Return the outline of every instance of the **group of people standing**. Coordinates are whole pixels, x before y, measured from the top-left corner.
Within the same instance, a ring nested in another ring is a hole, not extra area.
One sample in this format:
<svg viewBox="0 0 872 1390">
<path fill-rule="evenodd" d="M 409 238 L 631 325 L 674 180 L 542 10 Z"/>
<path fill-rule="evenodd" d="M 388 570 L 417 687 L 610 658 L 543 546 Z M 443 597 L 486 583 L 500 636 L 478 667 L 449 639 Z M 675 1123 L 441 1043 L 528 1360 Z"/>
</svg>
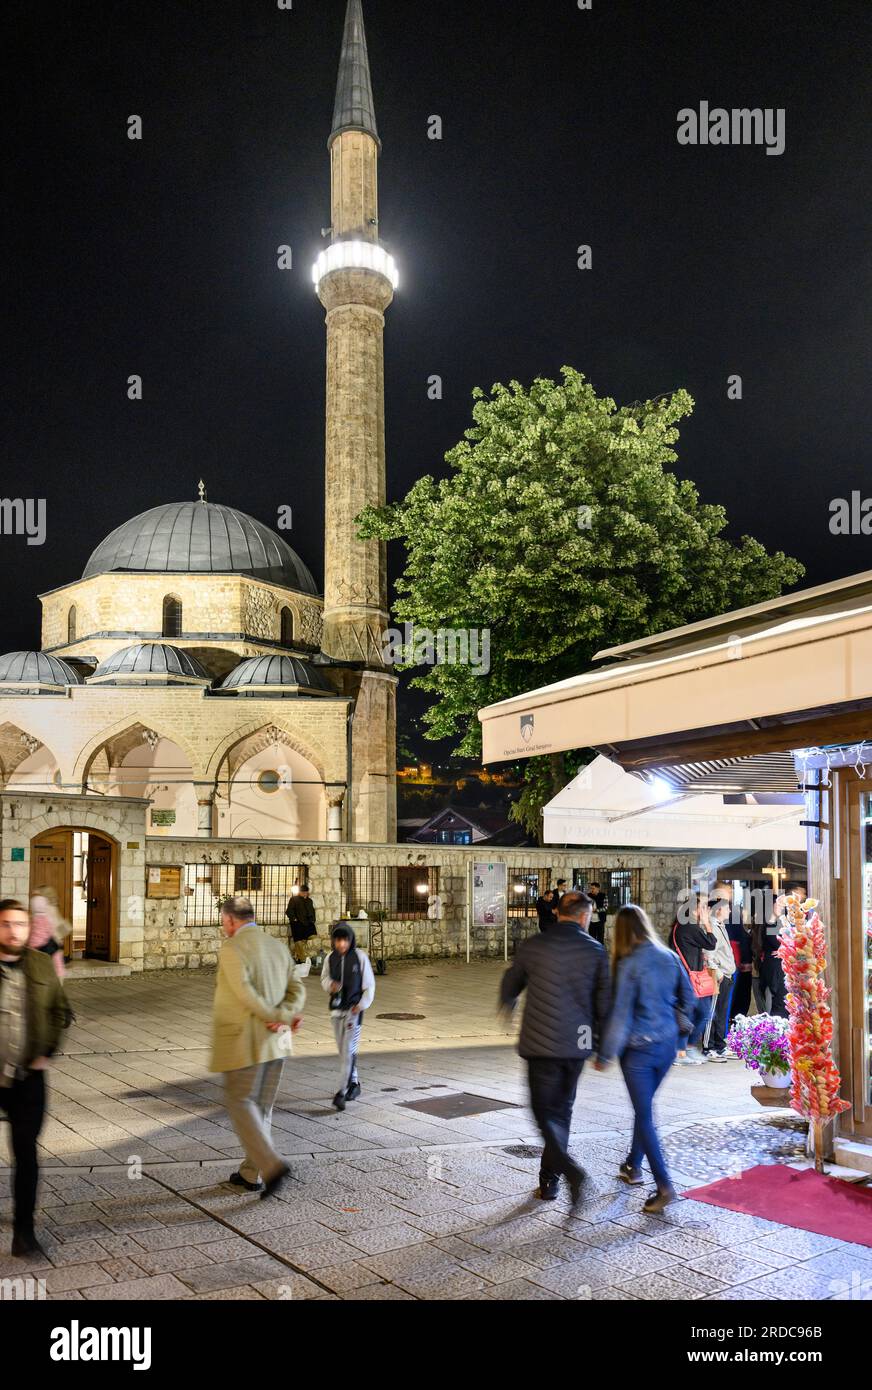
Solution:
<svg viewBox="0 0 872 1390">
<path fill-rule="evenodd" d="M 546 890 L 537 898 L 536 907 L 540 931 L 544 931 L 557 922 L 560 902 L 567 889 L 567 879 L 560 878 L 556 882 L 555 888 Z M 603 892 L 599 883 L 594 881 L 588 885 L 587 895 L 592 899 L 593 907 L 589 927 L 589 932 L 592 938 L 604 945 L 608 906 L 607 894 Z"/>
<path fill-rule="evenodd" d="M 682 1024 L 677 1063 L 692 1066 L 706 1061 L 723 1062 L 733 1055 L 726 1042 L 733 1019 L 750 1008 L 752 993 L 758 1011 L 787 1017 L 785 976 L 778 953 L 780 921 L 764 892 L 752 898 L 751 922 L 746 923 L 737 912 L 727 890 L 716 887 L 709 899 L 698 898 L 690 903 L 684 920 L 676 919 L 670 931 L 670 944 L 679 956 L 695 992 L 691 1012 Z"/>
</svg>

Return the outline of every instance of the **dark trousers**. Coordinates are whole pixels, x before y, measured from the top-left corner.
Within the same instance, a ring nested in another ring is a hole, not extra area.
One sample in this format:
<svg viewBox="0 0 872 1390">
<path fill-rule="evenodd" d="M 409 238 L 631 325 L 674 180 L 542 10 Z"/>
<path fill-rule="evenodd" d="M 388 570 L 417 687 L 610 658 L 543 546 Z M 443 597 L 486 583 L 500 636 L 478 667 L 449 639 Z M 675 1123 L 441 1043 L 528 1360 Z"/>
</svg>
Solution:
<svg viewBox="0 0 872 1390">
<path fill-rule="evenodd" d="M 734 986 L 728 1021 L 730 1027 L 737 1015 L 747 1016 L 750 1007 L 751 999 L 752 976 L 750 971 L 737 971 L 734 977 Z"/>
<path fill-rule="evenodd" d="M 38 1181 L 37 1141 L 43 1122 L 45 1110 L 45 1074 L 41 1071 L 29 1071 L 24 1078 L 13 1083 L 11 1087 L 0 1087 L 0 1105 L 5 1111 L 10 1124 L 12 1153 L 14 1165 L 14 1228 L 16 1232 L 32 1233 Z"/>
<path fill-rule="evenodd" d="M 643 1156 L 647 1158 L 658 1189 L 665 1189 L 671 1186 L 667 1166 L 653 1118 L 653 1098 L 672 1065 L 676 1054 L 677 1040 L 672 1037 L 644 1048 L 628 1048 L 619 1061 L 634 1111 L 635 1121 L 632 1139 L 627 1161 L 632 1168 L 640 1168 Z"/>
<path fill-rule="evenodd" d="M 770 992 L 771 999 L 769 1011 L 773 1016 L 788 1017 L 788 1012 L 786 1003 L 787 989 L 783 966 L 780 960 L 773 956 L 768 956 L 763 961 L 760 972 L 761 985 Z"/>
<path fill-rule="evenodd" d="M 721 981 L 715 1002 L 710 1024 L 703 1039 L 703 1048 L 707 1051 L 722 1052 L 726 1046 L 726 1034 L 728 1030 L 728 1021 L 731 998 L 733 990 L 734 976 L 724 977 Z"/>
<path fill-rule="evenodd" d="M 699 997 L 694 997 L 694 1004 L 690 1015 L 691 1029 L 690 1034 L 684 1033 L 680 1036 L 678 1045 L 681 1050 L 699 1045 L 702 1039 L 712 1011 L 713 996 Z"/>
<path fill-rule="evenodd" d="M 540 1183 L 562 1176 L 570 1179 L 579 1177 L 582 1171 L 568 1154 L 570 1128 L 578 1081 L 583 1069 L 584 1059 L 528 1058 L 528 1072 L 531 1108 L 544 1141 L 544 1148 L 540 1166 Z"/>
<path fill-rule="evenodd" d="M 589 927 L 589 932 L 590 936 L 601 944 L 604 944 L 606 921 L 592 918 Z"/>
</svg>

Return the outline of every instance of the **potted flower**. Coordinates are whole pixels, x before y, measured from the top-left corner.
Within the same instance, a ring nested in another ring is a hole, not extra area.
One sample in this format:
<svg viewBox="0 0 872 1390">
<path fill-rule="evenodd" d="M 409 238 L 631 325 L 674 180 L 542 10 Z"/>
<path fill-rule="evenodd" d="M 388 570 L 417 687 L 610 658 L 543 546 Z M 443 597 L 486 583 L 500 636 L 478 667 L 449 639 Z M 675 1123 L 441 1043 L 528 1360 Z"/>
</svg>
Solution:
<svg viewBox="0 0 872 1390">
<path fill-rule="evenodd" d="M 788 1088 L 791 1083 L 791 1061 L 788 1036 L 789 1019 L 762 1013 L 750 1018 L 743 1015 L 737 1015 L 730 1030 L 727 1041 L 736 1056 L 745 1062 L 746 1067 L 758 1072 L 762 1084 L 777 1088 Z"/>
</svg>

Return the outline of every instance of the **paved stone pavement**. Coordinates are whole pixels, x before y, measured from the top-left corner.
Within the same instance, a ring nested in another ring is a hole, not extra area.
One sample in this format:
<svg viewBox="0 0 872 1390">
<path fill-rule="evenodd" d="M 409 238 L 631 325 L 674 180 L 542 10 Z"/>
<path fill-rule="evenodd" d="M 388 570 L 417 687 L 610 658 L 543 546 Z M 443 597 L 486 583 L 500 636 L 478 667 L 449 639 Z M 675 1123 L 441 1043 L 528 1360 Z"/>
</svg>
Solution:
<svg viewBox="0 0 872 1390">
<path fill-rule="evenodd" d="M 42 1137 L 43 1179 L 38 1229 L 47 1257 L 15 1261 L 8 1254 L 9 1200 L 0 1207 L 0 1280 L 27 1273 L 42 1279 L 51 1299 L 674 1300 L 872 1298 L 872 1250 L 689 1201 L 678 1202 L 658 1219 L 640 1213 L 646 1189 L 626 1189 L 613 1176 L 626 1148 L 630 1113 L 619 1071 L 583 1075 L 572 1142 L 590 1175 L 584 1200 L 573 1216 L 565 1198 L 546 1205 L 535 1199 L 538 1143 L 513 1033 L 494 1012 L 499 964 L 438 961 L 393 967 L 377 984 L 376 1002 L 366 1017 L 361 1073 L 363 1096 L 340 1115 L 332 1109 L 335 1061 L 326 1003 L 316 980 L 309 987 L 305 1021 L 286 1069 L 273 1124 L 279 1149 L 292 1163 L 293 1179 L 268 1203 L 224 1185 L 240 1153 L 221 1106 L 220 1084 L 207 1070 L 213 972 L 174 972 L 73 984 L 70 991 L 78 1017 L 52 1070 L 50 1113 Z M 762 1112 L 750 1098 L 749 1076 L 738 1062 L 672 1070 L 659 1098 L 659 1116 L 676 1182 L 683 1188 L 803 1151 L 803 1128 L 787 1114 Z M 454 1120 L 421 1113 L 404 1105 L 462 1091 L 510 1103 L 508 1108 Z M 377 1017 L 390 1012 L 421 1014 L 423 1019 L 399 1021 Z M 0 1173 L 4 1199 L 9 1191 L 9 1170 Z"/>
</svg>

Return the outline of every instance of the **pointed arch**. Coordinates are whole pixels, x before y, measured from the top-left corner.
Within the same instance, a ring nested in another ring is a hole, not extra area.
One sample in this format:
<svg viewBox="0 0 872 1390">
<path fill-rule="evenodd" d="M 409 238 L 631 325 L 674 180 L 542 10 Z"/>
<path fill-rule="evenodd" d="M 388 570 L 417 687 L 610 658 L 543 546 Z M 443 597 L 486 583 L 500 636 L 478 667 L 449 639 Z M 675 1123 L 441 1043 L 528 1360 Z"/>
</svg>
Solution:
<svg viewBox="0 0 872 1390">
<path fill-rule="evenodd" d="M 279 742 L 298 753 L 312 764 L 322 781 L 326 781 L 323 757 L 309 744 L 300 738 L 298 731 L 293 731 L 277 721 L 266 722 L 261 719 L 239 727 L 220 742 L 211 755 L 207 770 L 208 779 L 217 782 L 222 775 L 226 776 L 225 763 L 234 749 L 256 735 L 260 735 L 262 740 L 261 747 L 265 748 L 274 742 Z M 253 745 L 245 753 L 246 758 L 259 749 Z"/>
<path fill-rule="evenodd" d="M 41 736 L 32 733 L 13 721 L 0 722 L 0 787 L 5 788 L 21 769 L 23 775 L 26 770 L 24 765 L 42 755 L 44 761 L 51 760 L 53 771 L 59 767 L 57 757 Z"/>
<path fill-rule="evenodd" d="M 187 757 L 195 777 L 199 775 L 201 768 L 195 752 L 183 735 L 162 723 L 158 729 L 128 716 L 117 721 L 93 736 L 78 754 L 73 771 L 74 781 L 84 788 L 96 756 L 111 744 L 113 753 L 122 755 L 141 742 L 146 732 L 152 732 L 164 739 L 177 745 Z"/>
</svg>

